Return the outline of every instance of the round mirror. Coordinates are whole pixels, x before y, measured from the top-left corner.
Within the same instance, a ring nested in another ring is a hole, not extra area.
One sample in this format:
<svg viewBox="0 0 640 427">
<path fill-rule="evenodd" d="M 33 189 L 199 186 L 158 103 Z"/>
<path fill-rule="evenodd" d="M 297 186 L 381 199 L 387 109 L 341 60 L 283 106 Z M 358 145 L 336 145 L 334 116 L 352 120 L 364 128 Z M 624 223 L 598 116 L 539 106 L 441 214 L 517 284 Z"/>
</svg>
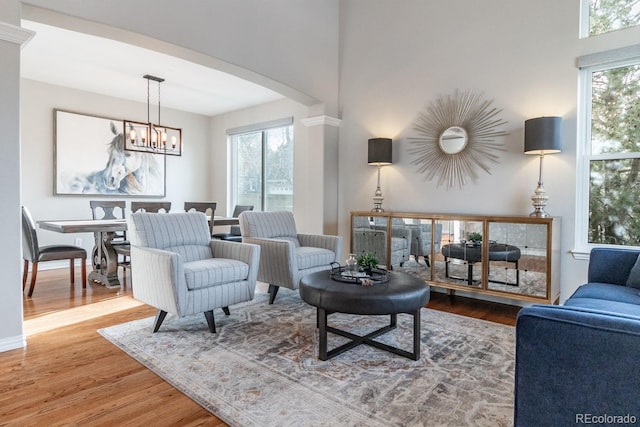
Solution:
<svg viewBox="0 0 640 427">
<path fill-rule="evenodd" d="M 442 151 L 447 154 L 457 154 L 464 150 L 467 144 L 468 138 L 467 132 L 464 128 L 457 126 L 451 126 L 442 133 L 439 138 L 439 145 Z"/>
</svg>

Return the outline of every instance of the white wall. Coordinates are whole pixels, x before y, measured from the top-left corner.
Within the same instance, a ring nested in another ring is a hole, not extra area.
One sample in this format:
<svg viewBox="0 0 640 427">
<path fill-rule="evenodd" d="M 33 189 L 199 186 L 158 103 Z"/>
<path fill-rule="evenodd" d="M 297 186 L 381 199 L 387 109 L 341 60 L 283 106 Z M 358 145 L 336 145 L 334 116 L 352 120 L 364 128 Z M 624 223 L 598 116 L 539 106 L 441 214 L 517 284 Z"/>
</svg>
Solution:
<svg viewBox="0 0 640 427">
<path fill-rule="evenodd" d="M 218 0 L 212 1 L 190 0 L 113 0 L 106 2 L 99 0 L 70 1 L 66 0 L 27 0 L 23 3 L 119 28 L 174 44 L 222 61 L 216 66 L 234 74 L 243 73 L 242 77 L 268 87 L 295 99 L 299 95 L 299 101 L 309 104 L 324 103 L 325 114 L 336 115 L 338 91 L 338 0 L 242 0 Z M 133 37 L 127 42 L 141 42 L 141 37 Z M 63 19 L 59 24 L 71 24 L 68 19 Z M 94 26 L 91 31 L 105 31 Z M 287 93 L 289 87 L 294 91 Z"/>
<path fill-rule="evenodd" d="M 3 184 L 0 194 L 0 219 L 0 233 L 3 237 L 3 244 L 0 259 L 0 291 L 3 295 L 0 299 L 0 351 L 22 347 L 25 343 L 22 324 L 22 296 L 20 284 L 21 272 L 19 249 L 21 244 L 20 189 L 20 138 L 19 113 L 20 93 L 19 89 L 20 75 L 20 52 L 21 44 L 28 39 L 28 35 L 19 29 L 20 8 L 16 2 L 3 2 L 0 11 L 0 72 L 0 133 L 0 180 Z"/>
<path fill-rule="evenodd" d="M 537 183 L 538 157 L 523 155 L 523 127 L 525 119 L 543 116 L 558 115 L 564 118 L 563 153 L 545 157 L 545 187 L 550 198 L 547 210 L 553 215 L 562 217 L 561 299 L 566 299 L 586 278 L 586 261 L 575 261 L 569 252 L 574 245 L 576 145 L 578 82 L 577 57 L 590 49 L 587 41 L 578 39 L 579 1 L 528 0 L 476 2 L 460 0 L 442 2 L 415 0 L 383 1 L 350 0 L 341 2 L 341 40 L 340 109 L 343 121 L 340 130 L 340 235 L 348 236 L 348 211 L 371 209 L 376 177 L 375 168 L 366 165 L 367 138 L 388 136 L 394 140 L 394 165 L 382 168 L 382 187 L 385 198 L 384 209 L 396 211 L 512 215 L 528 215 L 532 210 L 530 198 Z M 491 175 L 481 171 L 478 182 L 448 190 L 422 178 L 408 153 L 407 136 L 418 136 L 412 128 L 419 113 L 440 96 L 453 94 L 456 89 L 483 92 L 502 112 L 499 117 L 509 122 L 502 128 L 510 133 L 501 139 L 507 150 L 499 156 L 499 164 L 491 164 Z"/>
<path fill-rule="evenodd" d="M 90 219 L 89 199 L 124 199 L 128 201 L 146 199 L 141 197 L 97 196 L 53 196 L 54 140 L 53 136 L 54 122 L 53 108 L 57 108 L 86 114 L 123 119 L 146 121 L 146 104 L 129 101 L 23 79 L 21 85 L 21 102 L 22 160 L 21 164 L 22 186 L 22 203 L 27 206 L 35 220 L 56 219 Z M 212 169 L 209 163 L 210 140 L 209 135 L 209 117 L 163 108 L 162 113 L 163 123 L 183 129 L 184 150 L 181 157 L 167 155 L 166 174 L 166 197 L 154 199 L 172 201 L 172 210 L 182 210 L 184 201 L 202 201 L 211 200 L 210 184 L 212 180 Z M 82 238 L 83 245 L 88 251 L 92 248 L 93 234 L 64 234 L 38 229 L 39 241 L 41 245 L 60 243 L 73 244 L 75 238 Z"/>
</svg>

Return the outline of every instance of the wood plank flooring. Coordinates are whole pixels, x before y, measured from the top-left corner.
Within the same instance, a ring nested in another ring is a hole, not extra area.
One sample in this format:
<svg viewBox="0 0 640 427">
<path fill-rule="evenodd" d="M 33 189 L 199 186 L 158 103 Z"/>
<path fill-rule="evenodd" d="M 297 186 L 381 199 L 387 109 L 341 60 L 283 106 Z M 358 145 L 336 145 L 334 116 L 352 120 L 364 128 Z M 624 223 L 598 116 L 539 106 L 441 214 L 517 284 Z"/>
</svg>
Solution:
<svg viewBox="0 0 640 427">
<path fill-rule="evenodd" d="M 201 407 L 99 335 L 97 329 L 155 315 L 155 309 L 133 300 L 129 286 L 121 290 L 107 289 L 100 285 L 89 283 L 84 291 L 78 282 L 74 287 L 68 283 L 68 269 L 40 271 L 33 298 L 23 298 L 25 332 L 28 344 L 26 348 L 0 353 L 0 425 L 38 426 L 45 425 L 84 425 L 225 426 L 226 424 Z M 451 312 L 514 326 L 518 307 L 492 303 L 433 292 L 428 308 Z"/>
</svg>

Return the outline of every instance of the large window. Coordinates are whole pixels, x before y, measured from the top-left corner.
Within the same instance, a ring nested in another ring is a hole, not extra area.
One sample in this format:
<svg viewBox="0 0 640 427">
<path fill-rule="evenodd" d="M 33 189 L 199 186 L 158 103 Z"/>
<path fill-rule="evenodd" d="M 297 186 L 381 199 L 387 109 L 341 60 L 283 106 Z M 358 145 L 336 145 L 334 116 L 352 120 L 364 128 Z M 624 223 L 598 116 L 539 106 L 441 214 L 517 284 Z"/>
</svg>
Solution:
<svg viewBox="0 0 640 427">
<path fill-rule="evenodd" d="M 580 91 L 578 140 L 576 236 L 577 257 L 588 254 L 590 247 L 605 245 L 623 246 L 640 246 L 640 45 L 629 45 L 636 42 L 640 21 L 640 0 L 581 0 L 581 35 L 586 38 L 620 30 L 620 37 L 615 40 L 629 40 L 627 46 L 598 52 L 579 58 L 580 76 Z"/>
<path fill-rule="evenodd" d="M 631 58 L 614 62 L 583 67 L 582 71 L 585 118 L 583 143 L 581 156 L 582 182 L 588 182 L 588 188 L 581 192 L 588 199 L 582 201 L 582 215 L 588 211 L 588 218 L 583 218 L 582 241 L 588 245 L 603 245 L 640 246 L 640 57 Z M 637 49 L 628 51 L 638 53 Z"/>
<path fill-rule="evenodd" d="M 232 129 L 228 131 L 231 148 L 231 164 L 232 178 L 229 182 L 233 205 L 253 205 L 255 210 L 264 211 L 271 211 L 282 210 L 293 211 L 293 134 L 292 117 L 282 120 L 240 128 Z"/>
<path fill-rule="evenodd" d="M 593 36 L 613 31 L 640 25 L 640 0 L 582 0 L 583 10 L 583 28 L 584 36 Z"/>
</svg>

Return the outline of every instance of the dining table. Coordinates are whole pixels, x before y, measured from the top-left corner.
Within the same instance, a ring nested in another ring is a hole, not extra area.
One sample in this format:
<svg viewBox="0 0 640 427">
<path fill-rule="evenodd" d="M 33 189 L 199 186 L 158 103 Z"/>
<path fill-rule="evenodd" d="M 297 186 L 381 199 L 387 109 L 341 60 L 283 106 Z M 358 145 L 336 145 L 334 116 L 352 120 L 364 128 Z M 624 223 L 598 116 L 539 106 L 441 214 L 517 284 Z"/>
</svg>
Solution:
<svg viewBox="0 0 640 427">
<path fill-rule="evenodd" d="M 39 228 L 50 231 L 61 233 L 94 233 L 94 244 L 92 252 L 92 271 L 88 274 L 88 279 L 101 284 L 108 288 L 120 288 L 121 284 L 118 275 L 118 256 L 113 246 L 112 242 L 117 232 L 127 231 L 127 219 L 80 219 L 78 220 L 45 220 L 37 221 Z M 215 215 L 213 219 L 215 226 L 239 225 L 239 218 L 219 216 Z"/>
</svg>

